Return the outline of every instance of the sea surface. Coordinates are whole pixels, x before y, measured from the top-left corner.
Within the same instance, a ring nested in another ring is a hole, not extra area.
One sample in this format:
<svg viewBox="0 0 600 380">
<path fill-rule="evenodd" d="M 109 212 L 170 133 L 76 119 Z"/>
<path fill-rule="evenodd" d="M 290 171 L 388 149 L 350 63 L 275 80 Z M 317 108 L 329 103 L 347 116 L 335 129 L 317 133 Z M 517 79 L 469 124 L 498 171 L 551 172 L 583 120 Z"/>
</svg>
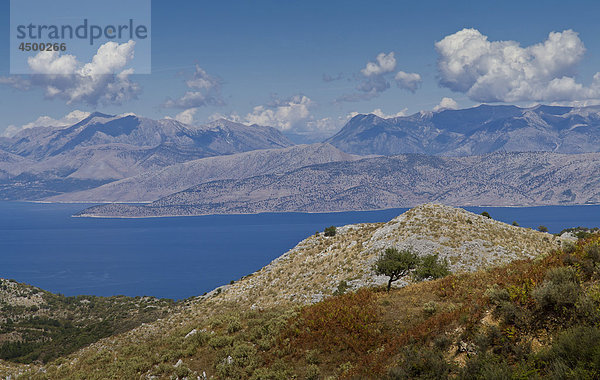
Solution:
<svg viewBox="0 0 600 380">
<path fill-rule="evenodd" d="M 376 211 L 309 214 L 303 213 L 271 213 L 251 215 L 223 215 L 137 219 L 74 218 L 70 216 L 90 205 L 72 204 L 52 204 L 17 202 L 0 202 L 0 277 L 12 279 L 34 285 L 53 292 L 68 295 L 88 294 L 103 296 L 122 294 L 130 296 L 146 295 L 178 299 L 199 295 L 259 269 L 297 244 L 300 240 L 331 225 L 339 226 L 352 223 L 387 221 L 407 210 L 395 209 Z M 486 210 L 494 219 L 510 223 L 517 221 L 521 226 L 536 228 L 543 224 L 553 233 L 575 226 L 600 227 L 600 206 L 548 206 L 520 208 L 466 207 L 467 210 L 479 213 Z"/>
</svg>

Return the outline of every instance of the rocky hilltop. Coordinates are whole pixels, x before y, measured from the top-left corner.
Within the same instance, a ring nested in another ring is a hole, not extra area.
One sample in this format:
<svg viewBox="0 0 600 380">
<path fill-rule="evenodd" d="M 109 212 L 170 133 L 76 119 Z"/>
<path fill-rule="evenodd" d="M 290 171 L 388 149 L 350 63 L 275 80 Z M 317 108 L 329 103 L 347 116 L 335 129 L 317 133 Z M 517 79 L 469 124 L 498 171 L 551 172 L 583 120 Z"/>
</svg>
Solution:
<svg viewBox="0 0 600 380">
<path fill-rule="evenodd" d="M 324 212 L 411 207 L 428 202 L 436 202 L 458 206 L 526 206 L 592 204 L 600 204 L 600 152 L 574 155 L 541 152 L 537 153 L 497 153 L 481 156 L 459 157 L 445 157 L 410 154 L 391 157 L 377 157 L 351 161 L 334 162 L 308 166 L 281 174 L 260 175 L 244 179 L 219 180 L 198 185 L 142 206 L 118 204 L 95 206 L 82 211 L 79 216 L 126 217 L 183 216 L 188 215 L 275 212 Z"/>
<path fill-rule="evenodd" d="M 400 249 L 409 248 L 422 255 L 435 253 L 449 262 L 451 271 L 455 273 L 476 271 L 486 267 L 502 265 L 517 259 L 530 258 L 560 247 L 561 240 L 555 236 L 525 228 L 513 226 L 457 208 L 435 204 L 425 204 L 414 208 L 385 223 L 371 223 L 337 227 L 335 237 L 327 237 L 322 233 L 309 237 L 262 269 L 223 289 L 218 299 L 223 302 L 232 301 L 257 307 L 267 307 L 289 302 L 304 303 L 313 303 L 333 294 L 341 282 L 345 282 L 349 289 L 381 285 L 388 279 L 384 276 L 376 276 L 371 266 L 385 248 L 394 247 Z M 403 286 L 411 281 L 400 281 L 398 286 Z"/>
</svg>

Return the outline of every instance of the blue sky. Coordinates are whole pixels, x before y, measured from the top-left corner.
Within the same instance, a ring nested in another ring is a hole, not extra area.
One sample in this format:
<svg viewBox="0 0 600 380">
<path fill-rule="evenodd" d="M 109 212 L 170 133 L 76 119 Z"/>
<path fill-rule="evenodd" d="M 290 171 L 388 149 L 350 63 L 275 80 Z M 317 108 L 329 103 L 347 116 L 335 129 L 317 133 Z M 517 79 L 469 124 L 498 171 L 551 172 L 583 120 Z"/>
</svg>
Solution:
<svg viewBox="0 0 600 380">
<path fill-rule="evenodd" d="M 1 132 L 10 125 L 18 128 L 45 115 L 58 120 L 73 110 L 108 112 L 116 114 L 131 112 L 152 118 L 175 117 L 187 122 L 201 123 L 221 115 L 245 122 L 269 123 L 283 130 L 318 135 L 332 134 L 354 112 L 366 113 L 378 109 L 385 115 L 432 110 L 446 97 L 445 107 L 469 107 L 483 102 L 528 105 L 538 103 L 595 104 L 600 85 L 594 86 L 593 76 L 600 71 L 600 28 L 597 21 L 600 5 L 593 1 L 425 1 L 415 2 L 382 1 L 152 1 L 152 75 L 130 75 L 127 79 L 136 89 L 118 101 L 109 102 L 92 98 L 75 99 L 62 96 L 48 97 L 46 83 L 16 89 L 9 79 L 9 2 L 4 0 L 0 14 L 0 75 L 5 81 L 0 86 Z M 467 41 L 509 41 L 521 48 L 544 43 L 552 32 L 562 33 L 570 29 L 575 33 L 557 35 L 553 45 L 541 50 L 523 50 L 516 53 L 532 60 L 523 68 L 515 68 L 503 45 L 489 45 L 489 56 L 500 61 L 490 66 L 488 57 L 484 55 L 456 71 L 457 55 L 470 54 L 473 44 L 454 52 L 453 45 Z M 454 40 L 436 48 L 436 42 L 454 34 Z M 376 60 L 382 52 L 388 65 L 384 67 Z M 440 60 L 447 64 L 448 72 L 440 68 Z M 184 98 L 186 93 L 197 93 L 193 99 Z M 466 28 L 477 32 L 456 34 Z M 372 70 L 367 70 L 367 62 L 373 62 Z M 554 86 L 545 86 L 553 80 Z"/>
</svg>

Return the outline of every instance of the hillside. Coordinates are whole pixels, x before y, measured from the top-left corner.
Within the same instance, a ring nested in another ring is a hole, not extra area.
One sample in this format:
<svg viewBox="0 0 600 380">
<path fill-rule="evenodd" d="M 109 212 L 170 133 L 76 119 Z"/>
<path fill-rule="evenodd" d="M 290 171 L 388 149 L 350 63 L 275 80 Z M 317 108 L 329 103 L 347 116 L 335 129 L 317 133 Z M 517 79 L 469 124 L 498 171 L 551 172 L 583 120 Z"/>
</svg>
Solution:
<svg viewBox="0 0 600 380">
<path fill-rule="evenodd" d="M 335 162 L 308 166 L 281 174 L 261 175 L 239 180 L 220 180 L 198 185 L 143 206 L 114 204 L 91 207 L 81 212 L 80 216 L 150 217 L 154 216 L 251 213 L 266 212 L 323 212 L 411 207 L 428 202 L 436 202 L 459 206 L 522 206 L 596 204 L 600 202 L 600 153 L 570 155 L 543 153 L 497 153 L 481 156 L 459 157 L 447 157 L 416 155 L 402 155 L 391 157 L 376 157 L 353 161 Z"/>
<path fill-rule="evenodd" d="M 384 119 L 371 114 L 355 116 L 336 134 L 325 141 L 348 153 L 394 155 L 405 153 L 417 153 L 439 155 L 479 155 L 496 152 L 520 152 L 543 151 L 571 154 L 600 151 L 600 107 L 562 107 L 541 105 L 530 108 L 500 105 L 496 106 L 481 105 L 473 108 L 457 110 L 444 110 L 437 112 L 422 112 L 407 116 Z"/>
<path fill-rule="evenodd" d="M 102 338 L 129 330 L 140 325 L 165 316 L 170 311 L 174 310 L 174 302 L 170 300 L 163 300 L 152 297 L 127 297 L 123 296 L 107 297 L 86 296 L 68 297 L 58 294 L 54 294 L 36 287 L 19 283 L 13 280 L 0 279 L 0 358 L 27 363 L 35 361 L 48 361 L 70 353 Z"/>
<path fill-rule="evenodd" d="M 313 144 L 311 145 L 301 145 L 280 149 L 259 150 L 222 156 L 204 158 L 173 165 L 157 170 L 145 172 L 135 176 L 112 182 L 90 190 L 69 193 L 51 197 L 44 200 L 59 202 L 136 202 L 153 201 L 165 196 L 181 191 L 198 184 L 225 179 L 241 179 L 264 174 L 279 174 L 310 165 L 330 162 L 355 160 L 362 157 L 347 154 L 328 144 Z"/>
<path fill-rule="evenodd" d="M 552 235 L 508 225 L 463 210 L 429 203 L 413 209 L 386 223 L 359 224 L 339 227 L 334 237 L 325 237 L 322 233 L 308 238 L 261 270 L 240 280 L 189 301 L 184 309 L 158 321 L 141 326 L 129 332 L 102 340 L 62 360 L 43 366 L 35 365 L 27 371 L 35 378 L 163 377 L 206 376 L 206 378 L 265 378 L 282 379 L 297 376 L 316 379 L 322 376 L 347 377 L 352 375 L 380 374 L 393 364 L 403 343 L 397 341 L 415 329 L 420 329 L 432 319 L 440 318 L 438 329 L 455 330 L 458 318 L 468 311 L 500 272 L 511 273 L 504 281 L 519 277 L 519 273 L 503 267 L 507 263 L 540 256 L 560 247 L 561 241 Z M 416 284 L 408 277 L 397 285 L 409 285 L 386 294 L 377 290 L 385 278 L 373 275 L 371 264 L 385 247 L 411 247 L 421 255 L 435 253 L 449 260 L 454 275 L 448 279 Z M 434 311 L 423 318 L 423 305 L 430 301 L 435 303 Z M 499 268 L 486 272 L 475 272 L 490 267 Z"/>
</svg>

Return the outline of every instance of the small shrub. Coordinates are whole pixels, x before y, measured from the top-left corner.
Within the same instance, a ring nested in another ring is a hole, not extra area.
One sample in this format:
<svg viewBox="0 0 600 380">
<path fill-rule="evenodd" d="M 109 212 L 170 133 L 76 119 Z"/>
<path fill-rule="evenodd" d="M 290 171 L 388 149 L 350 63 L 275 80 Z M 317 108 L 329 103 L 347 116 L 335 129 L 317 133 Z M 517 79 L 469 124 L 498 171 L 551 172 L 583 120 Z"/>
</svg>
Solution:
<svg viewBox="0 0 600 380">
<path fill-rule="evenodd" d="M 336 235 L 336 228 L 335 226 L 331 226 L 326 228 L 325 228 L 324 232 L 324 236 L 328 237 L 332 237 Z"/>
<path fill-rule="evenodd" d="M 481 213 L 481 215 L 487 218 L 491 219 L 491 218 L 490 214 L 486 211 L 485 211 Z"/>
<path fill-rule="evenodd" d="M 498 305 L 506 301 L 510 301 L 510 295 L 507 289 L 501 288 L 497 285 L 494 285 L 486 290 L 483 296 L 487 297 L 492 304 Z"/>
<path fill-rule="evenodd" d="M 539 354 L 543 362 L 550 363 L 549 370 L 552 378 L 598 378 L 600 375 L 600 331 L 597 327 L 577 326 L 564 331 L 558 335 L 549 349 Z M 566 373 L 567 377 L 556 377 Z"/>
<path fill-rule="evenodd" d="M 312 364 L 319 364 L 321 361 L 320 357 L 320 353 L 318 349 L 311 349 L 313 350 L 308 350 L 306 353 L 306 359 L 307 363 Z"/>
<path fill-rule="evenodd" d="M 235 318 L 232 318 L 229 322 L 227 328 L 227 332 L 231 334 L 241 330 L 242 329 L 242 325 L 239 319 Z"/>
<path fill-rule="evenodd" d="M 343 280 L 339 282 L 339 283 L 336 290 L 333 293 L 333 295 L 341 295 L 345 294 L 347 290 L 351 288 L 351 286 L 344 280 Z"/>
<path fill-rule="evenodd" d="M 542 225 L 541 225 L 537 227 L 538 231 L 543 232 L 548 232 L 548 228 L 546 226 Z"/>
<path fill-rule="evenodd" d="M 553 309 L 557 310 L 566 307 L 573 306 L 576 302 L 580 293 L 580 287 L 575 270 L 569 267 L 558 267 L 549 269 L 542 284 L 533 291 L 532 296 L 541 308 L 546 309 Z"/>
<path fill-rule="evenodd" d="M 220 348 L 221 348 L 232 345 L 233 339 L 232 337 L 224 335 L 214 335 L 209 339 L 208 344 L 211 347 L 215 349 Z"/>
<path fill-rule="evenodd" d="M 434 301 L 430 301 L 426 303 L 425 303 L 423 307 L 423 310 L 426 315 L 432 315 L 436 313 L 438 306 L 436 302 Z"/>
<path fill-rule="evenodd" d="M 594 263 L 600 262 L 600 244 L 597 242 L 593 243 L 591 243 L 586 245 L 583 252 L 585 258 L 590 260 Z"/>
<path fill-rule="evenodd" d="M 310 364 L 307 368 L 306 370 L 305 377 L 306 380 L 317 380 L 319 379 L 321 375 L 320 370 L 318 366 L 314 364 Z"/>
<path fill-rule="evenodd" d="M 513 226 L 517 226 L 518 228 L 519 224 L 517 221 L 513 221 L 512 224 Z"/>
<path fill-rule="evenodd" d="M 443 353 L 426 349 L 406 348 L 403 353 L 400 365 L 389 370 L 387 375 L 384 379 L 392 380 L 409 379 L 441 379 L 448 378 L 452 367 L 444 358 Z"/>
</svg>

